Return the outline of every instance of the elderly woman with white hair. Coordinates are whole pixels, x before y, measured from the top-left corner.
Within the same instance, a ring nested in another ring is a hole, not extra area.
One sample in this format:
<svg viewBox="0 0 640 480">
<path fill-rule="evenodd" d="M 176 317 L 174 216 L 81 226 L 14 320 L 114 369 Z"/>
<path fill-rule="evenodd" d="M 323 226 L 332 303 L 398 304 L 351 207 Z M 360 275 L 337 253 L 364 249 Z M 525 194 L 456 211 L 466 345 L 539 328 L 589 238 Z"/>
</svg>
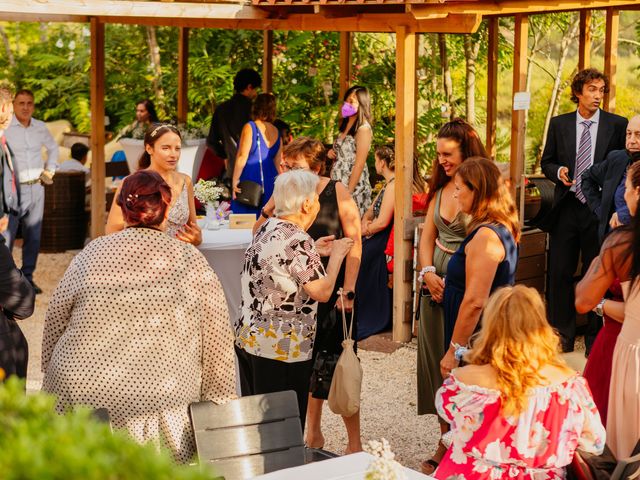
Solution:
<svg viewBox="0 0 640 480">
<path fill-rule="evenodd" d="M 332 293 L 341 264 L 354 241 L 349 238 L 335 240 L 331 237 L 321 238 L 315 243 L 305 231 L 310 227 L 319 211 L 318 195 L 316 189 L 319 179 L 313 172 L 294 170 L 281 174 L 276 178 L 273 196 L 275 204 L 275 217 L 271 217 L 260 227 L 246 253 L 241 279 L 242 289 L 241 315 L 235 326 L 236 346 L 240 375 L 242 395 L 251 395 L 290 390 L 294 390 L 297 395 L 302 426 L 304 430 L 310 376 L 312 368 L 312 354 L 316 328 L 318 302 L 326 302 Z M 319 256 L 330 254 L 326 271 Z"/>
</svg>

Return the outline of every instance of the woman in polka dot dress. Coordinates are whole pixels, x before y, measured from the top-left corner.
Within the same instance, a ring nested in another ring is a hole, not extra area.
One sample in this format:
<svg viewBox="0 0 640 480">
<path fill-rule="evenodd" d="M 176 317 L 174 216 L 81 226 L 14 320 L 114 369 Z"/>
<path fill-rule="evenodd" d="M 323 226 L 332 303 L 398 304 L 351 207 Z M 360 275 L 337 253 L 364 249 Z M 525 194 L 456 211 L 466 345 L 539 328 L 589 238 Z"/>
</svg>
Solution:
<svg viewBox="0 0 640 480">
<path fill-rule="evenodd" d="M 219 280 L 204 258 L 193 245 L 169 237 L 165 232 L 168 207 L 171 201 L 171 189 L 156 172 L 139 171 L 124 180 L 117 202 L 123 213 L 126 227 L 123 231 L 95 239 L 74 258 L 54 294 L 46 314 L 42 349 L 43 389 L 58 396 L 58 409 L 79 405 L 108 409 L 114 427 L 126 429 L 139 442 L 163 443 L 179 462 L 190 461 L 195 450 L 188 410 L 190 402 L 205 400 L 223 403 L 234 397 L 236 389 L 233 340 L 224 293 Z"/>
</svg>

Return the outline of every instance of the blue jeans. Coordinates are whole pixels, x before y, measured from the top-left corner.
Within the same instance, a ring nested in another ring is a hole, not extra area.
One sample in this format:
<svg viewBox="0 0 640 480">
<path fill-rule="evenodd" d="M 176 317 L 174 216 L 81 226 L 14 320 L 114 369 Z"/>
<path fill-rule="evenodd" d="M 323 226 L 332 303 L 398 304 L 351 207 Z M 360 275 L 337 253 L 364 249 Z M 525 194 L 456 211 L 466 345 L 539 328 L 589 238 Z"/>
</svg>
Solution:
<svg viewBox="0 0 640 480">
<path fill-rule="evenodd" d="M 19 225 L 22 224 L 22 235 L 24 242 L 22 252 L 22 271 L 27 279 L 31 281 L 35 270 L 41 241 L 42 222 L 44 207 L 44 187 L 39 183 L 31 185 L 20 184 L 20 211 L 19 215 L 10 215 L 8 229 L 3 233 L 8 247 L 12 251 L 13 246 Z"/>
</svg>

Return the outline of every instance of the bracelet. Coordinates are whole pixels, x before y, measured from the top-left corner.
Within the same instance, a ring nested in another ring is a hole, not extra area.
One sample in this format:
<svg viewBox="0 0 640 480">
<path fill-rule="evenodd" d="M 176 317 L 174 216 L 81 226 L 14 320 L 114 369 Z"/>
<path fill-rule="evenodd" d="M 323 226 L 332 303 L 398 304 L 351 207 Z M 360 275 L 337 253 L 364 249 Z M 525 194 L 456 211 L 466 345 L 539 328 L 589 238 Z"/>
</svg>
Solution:
<svg viewBox="0 0 640 480">
<path fill-rule="evenodd" d="M 421 270 L 418 276 L 418 280 L 421 285 L 423 282 L 424 276 L 428 273 L 436 273 L 436 269 L 435 266 L 426 266 L 421 269 Z"/>
</svg>

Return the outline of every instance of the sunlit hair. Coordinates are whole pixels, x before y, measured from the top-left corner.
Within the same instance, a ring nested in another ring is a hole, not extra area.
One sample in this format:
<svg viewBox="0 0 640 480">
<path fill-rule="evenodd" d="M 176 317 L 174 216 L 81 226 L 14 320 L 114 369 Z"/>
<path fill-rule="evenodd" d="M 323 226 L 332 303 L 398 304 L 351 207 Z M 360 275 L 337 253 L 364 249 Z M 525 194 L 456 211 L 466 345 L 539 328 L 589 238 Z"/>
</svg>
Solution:
<svg viewBox="0 0 640 480">
<path fill-rule="evenodd" d="M 418 156 L 414 152 L 413 165 L 413 170 L 412 193 L 415 194 L 420 194 L 424 193 L 428 191 L 428 186 L 426 181 L 421 171 Z"/>
<path fill-rule="evenodd" d="M 380 146 L 376 148 L 374 153 L 377 158 L 384 162 L 388 169 L 395 172 L 395 152 L 391 147 L 387 146 Z"/>
<path fill-rule="evenodd" d="M 437 135 L 437 139 L 451 139 L 458 143 L 463 163 L 469 158 L 478 156 L 488 158 L 487 153 L 478 134 L 470 124 L 461 118 L 457 118 L 447 123 L 441 127 Z M 433 197 L 437 191 L 449 182 L 451 178 L 447 176 L 442 165 L 435 159 L 432 166 L 432 172 L 429 184 L 429 200 Z"/>
<path fill-rule="evenodd" d="M 176 127 L 170 124 L 152 124 L 146 131 L 144 138 L 144 143 L 145 149 L 139 160 L 138 165 L 138 169 L 145 169 L 149 167 L 151 162 L 150 154 L 146 150 L 146 145 L 153 147 L 158 140 L 164 135 L 169 132 L 172 132 L 182 139 L 180 132 Z"/>
<path fill-rule="evenodd" d="M 369 92 L 366 87 L 357 85 L 349 88 L 344 95 L 342 100 L 346 102 L 350 95 L 355 92 L 358 103 L 358 111 L 356 115 L 356 120 L 350 129 L 347 134 L 354 136 L 360 126 L 366 123 L 372 124 L 371 105 Z M 345 132 L 349 119 L 350 118 L 343 118 L 340 124 L 339 129 L 340 132 Z"/>
<path fill-rule="evenodd" d="M 472 350 L 463 358 L 467 363 L 477 365 L 490 365 L 496 371 L 498 388 L 502 394 L 502 408 L 506 414 L 516 414 L 527 408 L 527 394 L 537 386 L 543 385 L 543 379 L 540 374 L 541 369 L 548 365 L 563 368 L 568 368 L 559 355 L 559 338 L 547 321 L 544 304 L 539 294 L 535 289 L 521 285 L 499 289 L 491 295 L 484 309 L 482 321 L 482 329 L 476 338 Z"/>
<path fill-rule="evenodd" d="M 302 158 L 308 164 L 310 169 L 322 176 L 325 172 L 327 160 L 326 154 L 326 150 L 322 142 L 316 139 L 309 137 L 298 137 L 286 145 L 283 149 L 283 156 L 285 160 L 291 161 L 295 161 Z"/>
<path fill-rule="evenodd" d="M 492 160 L 480 157 L 472 157 L 463 162 L 457 169 L 455 174 L 474 194 L 473 202 L 469 213 L 471 218 L 468 228 L 469 233 L 482 224 L 503 224 L 511 233 L 517 243 L 520 237 L 520 227 L 518 213 L 514 201 L 503 180 L 499 169 Z"/>
<path fill-rule="evenodd" d="M 146 170 L 140 170 L 124 179 L 119 195 L 116 200 L 116 204 L 120 207 L 126 224 L 130 226 L 158 226 L 164 221 L 166 211 L 171 201 L 171 188 L 157 172 Z"/>
<path fill-rule="evenodd" d="M 276 118 L 276 97 L 270 93 L 262 93 L 257 96 L 252 107 L 252 118 L 255 120 L 261 120 L 267 122 L 273 122 Z"/>
<path fill-rule="evenodd" d="M 609 82 L 608 78 L 605 74 L 594 68 L 580 70 L 573 78 L 571 86 L 571 101 L 578 104 L 579 100 L 576 94 L 582 94 L 583 92 L 584 85 L 592 82 L 595 80 L 603 80 L 605 84 L 604 89 L 605 94 L 609 92 Z"/>
<path fill-rule="evenodd" d="M 319 176 L 307 170 L 292 170 L 276 176 L 273 194 L 275 205 L 275 215 L 279 216 L 294 215 L 300 213 L 304 201 L 313 197 L 316 193 L 316 189 L 319 182 Z"/>
</svg>

